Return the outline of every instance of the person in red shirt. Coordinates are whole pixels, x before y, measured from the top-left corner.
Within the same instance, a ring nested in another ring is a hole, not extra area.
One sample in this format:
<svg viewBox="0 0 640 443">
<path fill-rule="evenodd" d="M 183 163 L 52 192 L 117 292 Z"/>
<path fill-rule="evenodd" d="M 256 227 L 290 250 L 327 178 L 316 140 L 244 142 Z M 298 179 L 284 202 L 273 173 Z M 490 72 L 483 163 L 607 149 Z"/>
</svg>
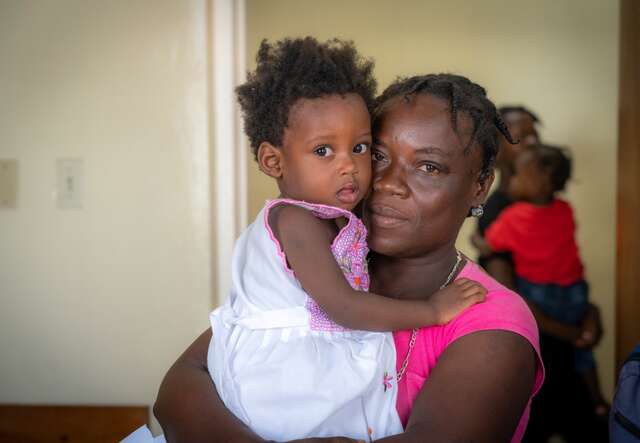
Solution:
<svg viewBox="0 0 640 443">
<path fill-rule="evenodd" d="M 508 193 L 515 203 L 506 208 L 486 230 L 484 239 L 476 239 L 483 253 L 500 252 L 511 252 L 515 270 L 517 291 L 529 302 L 533 304 L 546 314 L 562 322 L 576 325 L 581 323 L 588 307 L 588 285 L 584 278 L 583 266 L 575 237 L 576 227 L 572 208 L 568 202 L 557 197 L 557 193 L 563 191 L 571 175 L 572 163 L 566 150 L 554 146 L 538 144 L 524 149 L 515 160 L 515 173 L 509 180 Z M 583 376 L 588 387 L 598 415 L 605 415 L 609 408 L 600 390 L 595 361 L 591 349 L 575 348 L 575 363 L 577 371 Z"/>
</svg>

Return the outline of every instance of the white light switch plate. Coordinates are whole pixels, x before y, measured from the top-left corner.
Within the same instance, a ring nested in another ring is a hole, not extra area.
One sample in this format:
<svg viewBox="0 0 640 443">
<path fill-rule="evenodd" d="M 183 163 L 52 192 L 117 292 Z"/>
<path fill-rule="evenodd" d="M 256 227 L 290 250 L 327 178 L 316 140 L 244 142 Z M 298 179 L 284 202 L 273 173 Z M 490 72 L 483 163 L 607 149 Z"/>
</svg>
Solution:
<svg viewBox="0 0 640 443">
<path fill-rule="evenodd" d="M 0 159 L 0 209 L 15 209 L 17 205 L 18 167 L 18 162 L 14 159 Z"/>
<path fill-rule="evenodd" d="M 57 176 L 57 205 L 59 209 L 79 209 L 83 207 L 83 188 L 84 183 L 83 160 L 78 158 L 60 158 L 56 160 Z"/>
</svg>

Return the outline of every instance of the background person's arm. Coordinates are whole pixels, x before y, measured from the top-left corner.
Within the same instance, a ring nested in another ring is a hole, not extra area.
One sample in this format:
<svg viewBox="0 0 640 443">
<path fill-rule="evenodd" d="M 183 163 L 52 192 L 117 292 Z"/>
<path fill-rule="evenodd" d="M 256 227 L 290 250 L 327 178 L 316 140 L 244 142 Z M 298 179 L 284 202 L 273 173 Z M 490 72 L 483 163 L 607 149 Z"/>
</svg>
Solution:
<svg viewBox="0 0 640 443">
<path fill-rule="evenodd" d="M 599 308 L 595 305 L 589 303 L 586 313 L 581 325 L 581 334 L 579 339 L 575 343 L 576 346 L 580 348 L 591 348 L 597 345 L 602 337 L 603 331 L 601 317 Z"/>
<path fill-rule="evenodd" d="M 536 369 L 535 351 L 527 340 L 520 335 L 506 331 L 491 330 L 472 333 L 462 337 L 451 344 L 441 356 L 415 401 L 405 433 L 378 440 L 382 443 L 400 443 L 434 441 L 443 443 L 464 442 L 493 443 L 510 442 L 527 404 L 534 385 Z"/>
<path fill-rule="evenodd" d="M 534 304 L 525 299 L 538 324 L 540 331 L 580 347 L 589 347 L 598 342 L 602 334 L 601 323 L 598 308 L 590 304 L 588 309 L 582 326 L 577 326 L 561 322 L 547 315 Z M 513 266 L 511 262 L 499 256 L 494 255 L 487 259 L 486 266 L 487 273 L 493 277 L 504 286 L 516 292 L 518 291 L 515 286 Z"/>
</svg>

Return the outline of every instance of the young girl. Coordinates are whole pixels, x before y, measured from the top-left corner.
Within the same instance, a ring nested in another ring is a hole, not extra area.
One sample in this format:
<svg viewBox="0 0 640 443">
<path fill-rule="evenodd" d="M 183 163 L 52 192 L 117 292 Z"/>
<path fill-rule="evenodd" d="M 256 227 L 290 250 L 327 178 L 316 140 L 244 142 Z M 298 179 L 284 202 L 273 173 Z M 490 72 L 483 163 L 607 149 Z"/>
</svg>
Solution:
<svg viewBox="0 0 640 443">
<path fill-rule="evenodd" d="M 369 190 L 371 175 L 371 136 L 370 115 L 375 89 L 371 62 L 362 60 L 351 44 L 334 40 L 321 44 L 311 38 L 260 44 L 256 70 L 237 91 L 251 145 L 260 169 L 278 182 L 281 198 L 268 202 L 237 242 L 232 259 L 232 289 L 225 303 L 210 316 L 213 333 L 207 366 L 222 400 L 231 411 L 267 441 L 341 435 L 368 441 L 403 431 L 396 410 L 396 382 L 395 353 L 392 335 L 380 332 L 446 323 L 465 308 L 484 299 L 486 290 L 473 281 L 456 279 L 460 255 L 439 292 L 426 300 L 395 300 L 368 293 L 366 228 L 354 213 Z M 376 225 L 394 227 L 408 223 L 406 215 L 390 206 L 375 208 Z"/>
<path fill-rule="evenodd" d="M 575 238 L 575 223 L 572 209 L 569 203 L 557 197 L 557 193 L 563 190 L 571 175 L 571 160 L 564 150 L 550 145 L 534 145 L 521 152 L 515 162 L 515 172 L 509 181 L 508 194 L 516 202 L 503 211 L 485 232 L 485 241 L 478 241 L 484 252 L 511 252 L 514 261 L 518 292 L 546 314 L 562 322 L 577 325 L 582 322 L 588 306 L 588 286 L 584 279 L 583 267 Z M 577 348 L 575 354 L 576 369 L 583 377 L 592 397 L 597 414 L 606 418 L 608 407 L 600 391 L 594 358 L 591 350 Z"/>
</svg>

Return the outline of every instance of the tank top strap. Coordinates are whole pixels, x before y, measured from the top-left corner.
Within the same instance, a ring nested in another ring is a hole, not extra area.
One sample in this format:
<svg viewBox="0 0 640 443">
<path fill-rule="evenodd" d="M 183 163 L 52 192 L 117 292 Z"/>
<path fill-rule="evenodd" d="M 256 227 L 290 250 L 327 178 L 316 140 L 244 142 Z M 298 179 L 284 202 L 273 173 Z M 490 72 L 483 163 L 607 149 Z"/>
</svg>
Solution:
<svg viewBox="0 0 640 443">
<path fill-rule="evenodd" d="M 281 198 L 268 201 L 264 209 L 264 224 L 271 237 L 276 243 L 281 252 L 281 248 L 273 233 L 269 224 L 269 216 L 271 209 L 277 206 L 286 205 L 291 205 L 301 207 L 310 211 L 317 217 L 323 219 L 334 219 L 344 217 L 347 219 L 347 224 L 341 228 L 332 243 L 331 248 L 339 255 L 346 253 L 342 249 L 349 248 L 353 248 L 354 243 L 360 246 L 366 244 L 367 231 L 365 225 L 356 215 L 349 211 L 344 209 L 328 205 L 318 204 L 292 199 L 287 199 Z"/>
<path fill-rule="evenodd" d="M 277 206 L 290 205 L 301 207 L 308 210 L 320 219 L 333 219 L 341 217 L 345 217 L 349 221 L 354 218 L 358 219 L 352 212 L 336 207 L 328 205 L 318 204 L 292 199 L 280 198 L 268 201 L 265 207 L 265 220 L 267 220 L 271 209 Z"/>
</svg>

